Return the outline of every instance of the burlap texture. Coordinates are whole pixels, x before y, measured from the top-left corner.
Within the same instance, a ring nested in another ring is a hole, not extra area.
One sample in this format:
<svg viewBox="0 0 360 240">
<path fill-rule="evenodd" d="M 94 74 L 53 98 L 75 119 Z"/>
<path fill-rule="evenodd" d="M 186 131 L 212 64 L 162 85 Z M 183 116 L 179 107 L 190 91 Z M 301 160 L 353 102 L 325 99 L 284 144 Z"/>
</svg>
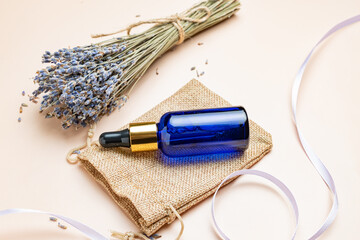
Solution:
<svg viewBox="0 0 360 240">
<path fill-rule="evenodd" d="M 165 224 L 175 220 L 168 207 L 170 203 L 180 214 L 213 194 L 216 188 L 225 177 L 234 171 L 252 166 L 271 150 L 272 146 L 271 135 L 255 123 L 250 120 L 250 143 L 248 149 L 242 153 L 236 153 L 171 159 L 158 152 L 131 153 L 121 149 L 106 149 L 94 145 L 83 150 L 79 157 L 82 164 L 93 177 L 106 188 L 116 202 L 146 235 L 151 235 Z M 230 106 L 229 103 L 196 80 L 192 80 L 172 96 L 138 118 L 133 122 L 150 121 L 157 121 L 165 113 L 169 111 L 197 109 Z"/>
</svg>

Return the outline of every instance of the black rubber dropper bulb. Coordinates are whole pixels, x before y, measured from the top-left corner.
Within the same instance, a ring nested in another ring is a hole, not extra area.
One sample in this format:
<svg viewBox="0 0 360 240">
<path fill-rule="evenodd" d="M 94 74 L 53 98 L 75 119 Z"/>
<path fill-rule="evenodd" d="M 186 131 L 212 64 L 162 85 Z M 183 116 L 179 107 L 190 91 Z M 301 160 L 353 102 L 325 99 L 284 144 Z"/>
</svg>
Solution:
<svg viewBox="0 0 360 240">
<path fill-rule="evenodd" d="M 130 136 L 129 129 L 124 129 L 124 130 L 112 132 L 105 132 L 101 134 L 99 138 L 99 142 L 101 145 L 101 146 L 106 148 L 113 147 L 123 147 L 130 148 Z"/>
</svg>

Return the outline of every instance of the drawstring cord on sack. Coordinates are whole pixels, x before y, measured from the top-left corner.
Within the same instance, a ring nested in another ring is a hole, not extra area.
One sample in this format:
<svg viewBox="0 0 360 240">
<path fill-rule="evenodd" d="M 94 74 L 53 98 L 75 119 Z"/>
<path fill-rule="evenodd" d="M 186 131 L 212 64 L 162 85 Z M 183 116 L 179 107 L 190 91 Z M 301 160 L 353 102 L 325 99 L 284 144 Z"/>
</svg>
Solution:
<svg viewBox="0 0 360 240">
<path fill-rule="evenodd" d="M 110 235 L 113 237 L 122 240 L 133 240 L 140 239 L 147 240 L 151 240 L 151 239 L 147 237 L 147 236 L 141 233 L 136 233 L 131 231 L 124 233 L 120 233 L 115 231 L 111 231 L 112 234 Z"/>
<path fill-rule="evenodd" d="M 176 210 L 170 203 L 168 206 L 168 214 L 171 218 L 174 214 L 179 220 L 181 225 L 181 227 L 180 231 L 177 237 L 176 236 L 176 240 L 180 240 L 181 237 L 183 233 L 184 229 L 184 223 L 182 217 L 180 215 Z M 168 224 L 169 224 L 173 221 L 169 221 Z M 175 218 L 174 216 L 173 218 Z"/>
<path fill-rule="evenodd" d="M 122 240 L 137 240 L 135 239 L 144 240 L 151 240 L 151 238 L 150 238 L 145 235 L 141 233 L 135 233 L 131 231 L 125 233 L 121 233 L 114 231 L 112 231 L 112 237 Z M 174 219 L 176 217 L 180 221 L 181 227 L 180 231 L 178 235 L 175 240 L 180 240 L 184 230 L 184 223 L 182 218 L 178 212 L 176 210 L 171 204 L 169 204 L 167 209 L 170 219 Z M 172 222 L 171 220 L 167 223 L 169 224 Z"/>
<path fill-rule="evenodd" d="M 67 162 L 71 164 L 77 164 L 79 160 L 78 158 L 78 154 L 79 156 L 81 150 L 86 149 L 84 148 L 89 147 L 94 144 L 97 144 L 97 141 L 93 141 L 94 133 L 96 128 L 96 124 L 95 123 L 91 125 L 90 126 L 90 127 L 87 134 L 87 139 L 85 144 L 84 142 L 84 144 L 74 148 L 69 151 L 66 157 Z"/>
</svg>

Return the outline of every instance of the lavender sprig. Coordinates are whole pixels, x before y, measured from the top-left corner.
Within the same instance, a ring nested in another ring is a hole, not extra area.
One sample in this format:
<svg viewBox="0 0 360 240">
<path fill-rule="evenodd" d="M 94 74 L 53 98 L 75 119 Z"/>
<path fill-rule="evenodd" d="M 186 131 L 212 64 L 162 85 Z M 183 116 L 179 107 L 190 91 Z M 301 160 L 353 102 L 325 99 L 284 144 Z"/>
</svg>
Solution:
<svg viewBox="0 0 360 240">
<path fill-rule="evenodd" d="M 62 120 L 62 127 L 66 129 L 73 125 L 80 125 L 84 127 L 98 121 L 105 115 L 109 115 L 117 108 L 121 108 L 127 99 L 127 95 L 134 85 L 143 75 L 153 62 L 160 56 L 176 44 L 179 37 L 178 31 L 172 23 L 163 23 L 154 26 L 142 33 L 108 40 L 99 43 L 81 47 L 75 47 L 71 49 L 63 48 L 53 53 L 46 51 L 42 59 L 43 63 L 49 64 L 46 68 L 37 72 L 33 81 L 39 85 L 30 97 L 30 101 L 34 101 L 42 93 L 40 112 L 46 112 L 45 118 L 51 118 L 55 117 Z M 211 11 L 211 15 L 204 23 L 195 23 L 181 20 L 186 39 L 232 16 L 239 8 L 240 3 L 236 0 L 219 1 L 209 0 L 197 5 L 187 11 L 192 13 L 188 17 L 200 19 L 205 16 L 205 12 L 191 12 L 192 9 L 203 6 L 207 7 Z"/>
</svg>

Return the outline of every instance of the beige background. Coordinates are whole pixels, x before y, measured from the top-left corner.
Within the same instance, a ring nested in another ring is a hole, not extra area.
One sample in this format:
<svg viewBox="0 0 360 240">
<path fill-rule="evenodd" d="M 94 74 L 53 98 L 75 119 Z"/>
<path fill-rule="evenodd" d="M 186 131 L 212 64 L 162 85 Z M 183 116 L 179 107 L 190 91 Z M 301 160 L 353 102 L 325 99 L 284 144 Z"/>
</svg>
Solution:
<svg viewBox="0 0 360 240">
<path fill-rule="evenodd" d="M 280 1 L 244 0 L 237 16 L 191 39 L 167 54 L 153 65 L 134 90 L 130 99 L 123 109 L 102 120 L 98 126 L 96 137 L 103 131 L 114 129 L 134 119 L 173 93 L 197 75 L 189 69 L 193 66 L 206 73 L 198 79 L 211 89 L 235 105 L 245 106 L 251 118 L 273 134 L 274 150 L 253 168 L 273 174 L 284 181 L 293 192 L 299 204 L 300 224 L 297 239 L 306 239 L 320 226 L 331 206 L 328 190 L 304 154 L 297 139 L 290 111 L 290 94 L 292 81 L 300 65 L 309 51 L 325 32 L 338 22 L 360 13 L 360 0 Z M 17 122 L 19 105 L 28 99 L 20 95 L 22 90 L 29 92 L 35 89 L 31 79 L 37 69 L 42 68 L 41 55 L 45 50 L 53 51 L 63 47 L 86 44 L 93 41 L 88 37 L 92 33 L 113 31 L 137 20 L 169 15 L 192 5 L 192 0 L 122 1 L 69 0 L 59 1 L 2 1 L 0 3 L 0 21 L 1 37 L 0 52 L 1 126 L 0 186 L 1 192 L 0 209 L 16 207 L 39 209 L 59 213 L 86 223 L 109 237 L 109 228 L 124 232 L 137 229 L 102 188 L 81 167 L 67 164 L 64 156 L 71 147 L 83 143 L 87 131 L 62 130 L 58 121 L 45 119 L 37 112 L 39 106 L 32 105 L 24 110 L 21 123 Z M 360 85 L 360 22 L 341 31 L 324 43 L 315 54 L 307 71 L 301 91 L 298 111 L 300 124 L 307 139 L 333 175 L 339 195 L 340 207 L 336 221 L 321 239 L 357 239 L 360 232 L 360 190 L 360 163 L 358 155 L 360 128 L 359 97 Z M 219 195 L 216 208 L 219 223 L 232 239 L 289 239 L 295 225 L 290 206 L 282 195 L 268 183 L 254 177 L 245 176 L 222 190 Z M 73 229 L 61 230 L 45 216 L 33 215 L 15 215 L 0 218 L 0 239 L 14 240 L 19 239 L 87 239 Z M 184 214 L 185 231 L 182 239 L 217 239 L 210 220 L 210 198 Z M 172 239 L 178 234 L 179 224 L 175 222 L 158 232 L 166 239 Z M 157 67 L 160 75 L 154 74 Z M 206 58 L 210 63 L 205 65 Z"/>
</svg>

